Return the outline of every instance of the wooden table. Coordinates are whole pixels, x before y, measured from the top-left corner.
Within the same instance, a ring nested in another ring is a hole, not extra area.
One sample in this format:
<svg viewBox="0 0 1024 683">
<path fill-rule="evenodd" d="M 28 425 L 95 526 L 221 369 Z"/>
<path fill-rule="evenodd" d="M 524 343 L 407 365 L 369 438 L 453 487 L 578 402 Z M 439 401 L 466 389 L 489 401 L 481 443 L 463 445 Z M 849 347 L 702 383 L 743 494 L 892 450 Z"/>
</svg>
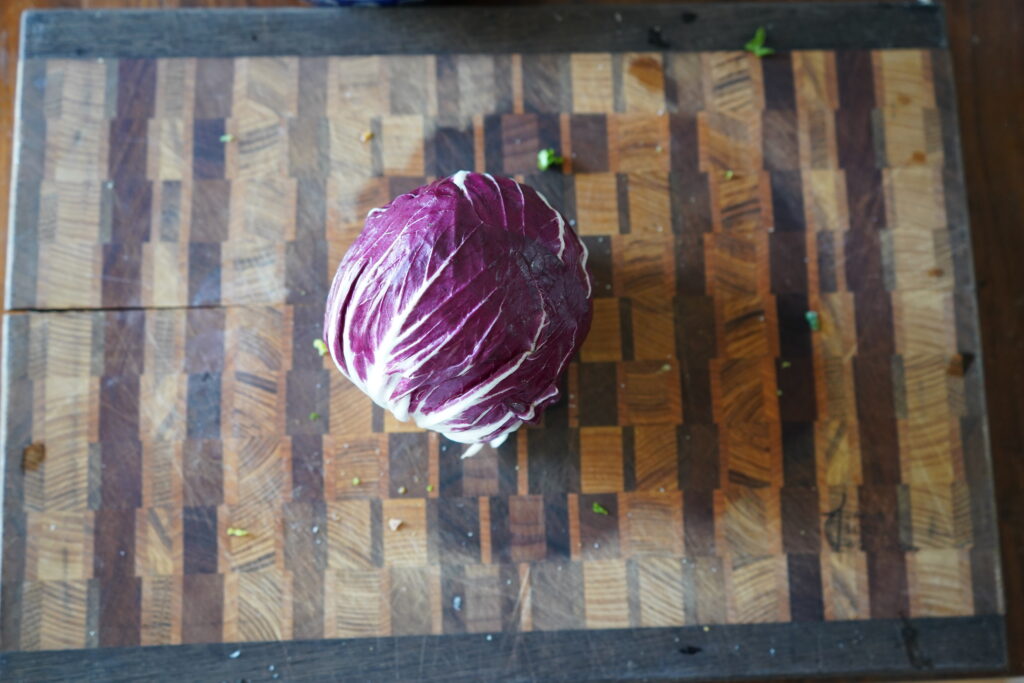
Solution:
<svg viewBox="0 0 1024 683">
<path fill-rule="evenodd" d="M 381 12 L 40 13 L 29 16 L 22 62 L 9 308 L 25 311 L 5 318 L 5 485 L 2 665 L 12 676 L 289 677 L 332 675 L 429 679 L 740 676 L 987 670 L 1002 666 L 1005 646 L 971 262 L 949 67 L 938 11 L 925 5 L 809 7 L 424 9 Z M 328 278 L 370 209 L 398 192 L 462 167 L 514 175 L 538 188 L 573 221 L 589 248 L 596 289 L 594 330 L 564 381 L 567 399 L 505 446 L 462 462 L 459 446 L 394 421 L 371 406 L 314 351 Z M 550 145 L 571 157 L 562 174 L 536 172 L 535 151 Z M 762 60 L 737 50 L 762 24 L 778 54 Z"/>
</svg>

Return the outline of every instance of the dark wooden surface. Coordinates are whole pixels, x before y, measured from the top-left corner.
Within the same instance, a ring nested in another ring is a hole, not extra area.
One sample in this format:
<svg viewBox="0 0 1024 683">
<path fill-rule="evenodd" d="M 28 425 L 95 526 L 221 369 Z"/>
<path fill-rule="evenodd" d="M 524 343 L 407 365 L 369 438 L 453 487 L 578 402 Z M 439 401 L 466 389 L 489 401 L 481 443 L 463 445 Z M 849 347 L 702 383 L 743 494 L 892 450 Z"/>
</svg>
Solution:
<svg viewBox="0 0 1024 683">
<path fill-rule="evenodd" d="M 1002 338 L 992 341 L 986 336 L 986 358 L 989 344 L 994 345 L 998 358 L 1000 351 L 1006 359 L 1000 362 L 1009 367 L 1019 353 L 1019 326 L 1019 308 L 1016 300 L 1012 298 L 1014 278 L 1011 268 L 1014 252 L 986 246 L 991 251 L 988 262 L 979 256 L 979 283 L 984 294 L 986 286 L 991 288 L 993 301 L 998 302 L 1001 297 L 1010 297 L 1011 305 L 1001 307 L 995 306 L 997 312 L 1005 318 L 1005 328 L 1009 333 Z M 991 72 L 997 73 L 1001 70 L 1011 69 L 1019 63 L 1019 52 L 1014 52 L 1015 46 L 1008 40 L 997 58 L 994 51 L 991 62 L 982 61 L 984 68 L 978 67 L 971 77 L 984 79 L 991 77 Z M 1014 432 L 1012 425 L 1020 423 L 1008 422 L 1001 428 L 993 424 L 995 441 L 1010 446 L 1008 462 L 1001 465 L 997 458 L 996 467 L 1011 468 L 1019 463 L 1019 458 L 1015 461 L 1012 455 L 1020 450 L 1013 450 L 1014 443 L 1019 448 L 1019 435 Z M 1012 107 L 1003 108 L 1002 97 L 994 98 L 997 102 L 991 103 L 984 97 L 969 100 L 967 109 L 964 105 L 964 96 L 961 92 L 961 108 L 965 112 L 972 107 L 976 108 L 974 115 L 979 115 L 977 110 L 981 110 L 981 116 L 995 118 L 1012 111 Z M 1009 532 L 1009 537 L 1011 544 L 1015 533 L 1020 534 L 1019 515 L 1019 508 L 1009 507 L 1009 515 L 1004 514 L 1004 526 Z M 989 184 L 997 185 L 1001 182 L 1009 182 L 1020 176 L 1013 174 L 1013 167 L 1009 166 L 1002 171 L 1007 177 L 1001 177 L 997 174 L 987 178 L 982 193 L 987 193 Z M 1004 153 L 1001 148 L 986 148 L 987 152 L 999 163 L 1013 164 L 1014 155 Z M 973 127 L 965 120 L 964 125 L 966 137 L 988 135 L 983 125 L 974 122 Z M 1020 382 L 1012 383 L 1019 377 L 1011 372 L 1004 377 L 997 376 L 996 381 L 1009 382 L 1008 391 L 1019 390 Z M 1012 212 L 1007 211 L 985 217 L 997 223 L 1001 221 L 1012 221 Z M 973 164 L 981 165 L 985 160 L 983 154 L 976 154 L 982 159 L 972 158 L 971 146 L 967 145 L 968 150 L 967 159 L 969 170 Z M 1010 413 L 1020 403 L 1013 401 L 1006 401 L 999 409 Z M 1006 16 L 1010 26 L 1019 25 L 1019 13 L 1015 15 L 1012 11 Z M 1003 276 L 995 282 L 985 279 L 986 269 Z M 1007 477 L 1003 486 L 1010 494 L 1014 491 L 1011 477 Z M 992 361 L 987 359 L 987 367 L 990 385 L 993 377 Z M 1012 555 L 1013 546 L 1011 545 L 1011 555 L 1004 561 L 1011 563 L 1019 560 L 1019 555 Z M 1005 196 L 989 199 L 994 202 L 1005 202 L 1013 199 Z M 966 8 L 964 14 L 971 16 L 978 8 Z M 985 302 L 983 293 L 982 308 L 982 315 L 985 316 Z M 1014 577 L 1010 576 L 1009 581 L 1012 591 Z M 955 27 L 953 33 L 954 41 L 958 38 Z M 975 220 L 975 233 L 977 238 L 978 224 Z M 990 398 L 990 409 L 995 410 Z M 963 65 L 958 63 L 957 68 L 964 69 Z M 961 77 L 961 89 L 965 78 Z M 971 114 L 964 113 L 966 120 Z M 1008 540 L 1004 534 L 1004 544 Z M 983 196 L 983 200 L 989 197 Z M 976 207 L 972 201 L 972 207 Z"/>
<path fill-rule="evenodd" d="M 950 45 L 953 54 L 975 264 L 994 475 L 998 505 L 1007 621 L 1010 672 L 1024 675 L 1024 459 L 1024 267 L 1024 232 L 1019 225 L 1024 211 L 1024 134 L 1018 113 L 1024 105 L 1024 80 L 1016 75 L 1024 72 L 1024 3 L 1013 0 L 982 2 L 975 0 L 951 0 L 946 3 Z"/>
<path fill-rule="evenodd" d="M 996 617 L 968 617 L 955 619 L 887 620 L 848 622 L 699 627 L 495 635 L 490 641 L 485 635 L 383 639 L 200 645 L 0 655 L 0 671 L 7 679 L 40 682 L 88 679 L 97 681 L 270 680 L 327 680 L 508 681 L 621 680 L 669 681 L 682 679 L 727 680 L 806 676 L 906 676 L 909 668 L 919 675 L 947 676 L 991 671 L 1004 650 L 1002 620 Z"/>
<path fill-rule="evenodd" d="M 616 15 L 596 5 L 501 7 L 409 7 L 393 13 L 376 9 L 299 9 L 275 13 L 263 22 L 232 10 L 183 10 L 171 20 L 156 22 L 143 11 L 46 13 L 31 20 L 25 33 L 25 56 L 34 57 L 92 56 L 161 58 L 165 56 L 272 55 L 467 53 L 527 53 L 561 51 L 596 52 L 665 49 L 693 51 L 731 49 L 746 42 L 760 25 L 769 28 L 776 49 L 859 49 L 940 46 L 943 42 L 941 8 L 932 4 L 848 2 L 800 5 L 759 3 L 708 5 L 650 5 L 643 7 L 621 6 Z M 389 40 L 393 35 L 403 35 L 402 44 Z M 879 11 L 885 11 L 885 21 L 878 21 Z"/>
</svg>

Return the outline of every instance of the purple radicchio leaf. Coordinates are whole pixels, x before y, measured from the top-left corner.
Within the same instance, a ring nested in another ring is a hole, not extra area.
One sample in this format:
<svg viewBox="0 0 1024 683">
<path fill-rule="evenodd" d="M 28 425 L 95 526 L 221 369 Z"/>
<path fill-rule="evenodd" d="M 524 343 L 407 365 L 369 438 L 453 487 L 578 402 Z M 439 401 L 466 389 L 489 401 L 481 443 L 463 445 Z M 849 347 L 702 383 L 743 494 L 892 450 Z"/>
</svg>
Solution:
<svg viewBox="0 0 1024 683">
<path fill-rule="evenodd" d="M 404 195 L 369 213 L 363 230 L 338 267 L 326 305 L 324 340 L 339 370 L 372 399 L 402 420 L 413 419 L 418 426 L 434 430 L 459 443 L 498 445 L 523 423 L 538 421 L 541 409 L 559 399 L 558 380 L 589 331 L 592 314 L 586 248 L 562 217 L 536 190 L 507 178 L 462 171 Z"/>
</svg>

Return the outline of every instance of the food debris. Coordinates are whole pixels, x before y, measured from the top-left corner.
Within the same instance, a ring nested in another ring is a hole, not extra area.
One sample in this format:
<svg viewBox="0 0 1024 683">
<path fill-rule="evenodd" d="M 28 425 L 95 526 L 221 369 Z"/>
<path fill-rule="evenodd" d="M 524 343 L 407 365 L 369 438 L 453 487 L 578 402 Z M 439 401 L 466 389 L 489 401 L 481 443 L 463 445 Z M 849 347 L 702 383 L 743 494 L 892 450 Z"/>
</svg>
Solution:
<svg viewBox="0 0 1024 683">
<path fill-rule="evenodd" d="M 34 442 L 24 448 L 22 456 L 22 469 L 25 471 L 36 471 L 46 458 L 46 452 L 45 445 L 41 442 Z"/>
<path fill-rule="evenodd" d="M 407 487 L 403 486 L 398 487 L 398 494 L 403 495 L 407 493 Z"/>
<path fill-rule="evenodd" d="M 727 181 L 732 180 L 735 176 L 735 172 L 731 169 L 726 169 L 723 173 L 723 178 Z"/>
<path fill-rule="evenodd" d="M 791 367 L 792 363 L 789 361 L 782 361 L 781 365 L 782 369 L 787 369 Z"/>
<path fill-rule="evenodd" d="M 808 311 L 805 313 L 805 317 L 812 331 L 819 331 L 821 328 L 821 324 L 819 314 L 815 311 Z"/>
<path fill-rule="evenodd" d="M 320 414 L 316 412 L 311 412 L 309 415 L 309 420 L 311 421 L 315 421 L 320 419 Z"/>
<path fill-rule="evenodd" d="M 594 513 L 602 515 L 609 515 L 609 511 L 603 506 L 599 503 L 595 501 L 592 504 L 591 508 Z"/>
<path fill-rule="evenodd" d="M 745 44 L 745 50 L 760 58 L 774 54 L 775 50 L 764 45 L 766 38 L 766 29 L 762 26 L 757 29 L 752 39 Z"/>
<path fill-rule="evenodd" d="M 457 595 L 453 599 L 452 606 L 455 611 L 461 611 L 462 603 L 462 597 Z"/>
<path fill-rule="evenodd" d="M 781 389 L 777 389 L 776 394 L 781 397 L 783 395 L 783 391 Z"/>
<path fill-rule="evenodd" d="M 428 493 L 433 491 L 434 490 L 434 486 L 432 484 L 428 484 L 426 487 L 426 490 Z"/>
<path fill-rule="evenodd" d="M 321 339 L 314 339 L 312 343 L 313 346 L 321 357 L 325 356 L 328 352 L 328 348 L 325 342 Z"/>
<path fill-rule="evenodd" d="M 232 652 L 227 656 L 232 659 L 236 659 L 240 657 L 241 653 L 240 649 Z"/>
<path fill-rule="evenodd" d="M 353 477 L 352 482 L 353 486 L 359 486 L 361 483 L 361 479 L 358 477 Z"/>
<path fill-rule="evenodd" d="M 940 277 L 944 275 L 944 270 L 941 268 L 935 267 L 928 270 L 927 274 L 932 277 Z"/>
<path fill-rule="evenodd" d="M 234 140 L 234 136 L 230 133 L 226 133 L 221 135 L 219 139 L 220 143 L 229 143 Z"/>
<path fill-rule="evenodd" d="M 376 135 L 370 130 L 365 130 L 360 136 L 360 140 L 365 143 L 373 139 Z"/>
<path fill-rule="evenodd" d="M 554 166 L 561 166 L 565 161 L 564 157 L 558 155 L 557 151 L 553 148 L 539 150 L 537 157 L 537 166 L 540 171 L 545 171 Z"/>
<path fill-rule="evenodd" d="M 388 520 L 388 525 L 391 531 L 398 531 L 404 524 L 403 520 L 393 518 Z"/>
<path fill-rule="evenodd" d="M 711 630 L 709 626 L 705 625 L 702 630 L 705 632 L 709 632 Z"/>
<path fill-rule="evenodd" d="M 226 531 L 228 536 L 238 537 L 242 537 L 250 535 L 249 531 L 245 529 L 236 527 L 228 527 Z"/>
</svg>

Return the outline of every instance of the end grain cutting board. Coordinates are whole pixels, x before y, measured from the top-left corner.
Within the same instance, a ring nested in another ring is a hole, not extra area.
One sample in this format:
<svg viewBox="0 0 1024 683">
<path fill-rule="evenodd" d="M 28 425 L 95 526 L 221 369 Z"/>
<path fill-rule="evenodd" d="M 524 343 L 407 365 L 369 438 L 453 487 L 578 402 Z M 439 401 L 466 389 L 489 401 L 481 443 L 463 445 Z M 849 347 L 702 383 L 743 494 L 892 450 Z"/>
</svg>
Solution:
<svg viewBox="0 0 1024 683">
<path fill-rule="evenodd" d="M 327 676 L 446 680 L 838 674 L 993 669 L 1003 662 L 1002 610 L 973 279 L 949 62 L 938 8 L 923 5 L 826 5 L 680 7 L 33 13 L 26 19 L 18 107 L 15 205 L 4 333 L 4 506 L 1 670 L 11 677 L 290 678 Z M 538 188 L 572 221 L 588 246 L 596 296 L 594 330 L 564 379 L 564 400 L 501 447 L 461 461 L 462 446 L 402 424 L 375 408 L 313 350 L 330 276 L 371 208 L 408 189 L 461 168 L 511 175 Z M 536 172 L 536 151 L 556 147 L 569 159 L 561 172 Z M 777 54 L 760 60 L 741 48 L 762 24 Z"/>
</svg>

